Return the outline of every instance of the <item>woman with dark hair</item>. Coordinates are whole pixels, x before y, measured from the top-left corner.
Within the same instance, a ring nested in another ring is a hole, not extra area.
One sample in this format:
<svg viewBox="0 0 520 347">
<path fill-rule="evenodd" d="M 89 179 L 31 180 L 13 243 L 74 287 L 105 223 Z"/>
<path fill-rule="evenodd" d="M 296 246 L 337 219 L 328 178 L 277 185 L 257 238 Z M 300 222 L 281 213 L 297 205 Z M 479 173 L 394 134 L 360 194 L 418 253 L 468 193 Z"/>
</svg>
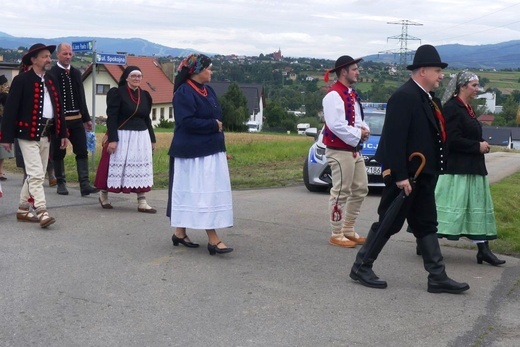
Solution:
<svg viewBox="0 0 520 347">
<path fill-rule="evenodd" d="M 127 66 L 124 71 L 119 81 L 118 86 L 110 89 L 107 94 L 107 140 L 102 149 L 102 156 L 96 177 L 95 185 L 100 191 L 99 201 L 103 209 L 113 209 L 108 197 L 108 192 L 119 193 L 137 193 L 138 211 L 146 213 L 156 213 L 156 210 L 147 204 L 145 193 L 151 190 L 153 183 L 153 168 L 152 153 L 155 148 L 156 140 L 150 117 L 152 106 L 152 97 L 148 92 L 141 89 L 142 73 L 138 66 Z"/>
<path fill-rule="evenodd" d="M 482 128 L 469 102 L 474 98 L 479 88 L 478 76 L 467 70 L 462 70 L 449 83 L 442 99 L 448 137 L 448 157 L 446 174 L 440 176 L 435 191 L 438 219 L 438 236 L 457 241 L 461 237 L 465 237 L 476 243 L 478 248 L 477 261 L 481 265 L 483 261 L 496 266 L 506 263 L 491 252 L 487 241 L 497 239 L 497 233 L 493 203 L 490 192 L 484 155 L 490 152 L 490 146 L 482 137 Z"/>
<path fill-rule="evenodd" d="M 234 250 L 225 245 L 216 233 L 216 229 L 231 227 L 233 223 L 233 214 L 231 189 L 222 122 L 222 111 L 214 90 L 205 84 L 211 81 L 211 59 L 203 54 L 192 54 L 184 59 L 180 64 L 175 78 L 173 104 L 175 123 L 174 135 L 169 152 L 170 158 L 170 190 L 167 213 L 170 218 L 171 226 L 175 228 L 172 238 L 174 247 L 180 244 L 190 248 L 197 248 L 199 244 L 191 242 L 186 233 L 186 228 L 205 229 L 208 237 L 208 250 L 210 255 L 228 253 Z"/>
</svg>

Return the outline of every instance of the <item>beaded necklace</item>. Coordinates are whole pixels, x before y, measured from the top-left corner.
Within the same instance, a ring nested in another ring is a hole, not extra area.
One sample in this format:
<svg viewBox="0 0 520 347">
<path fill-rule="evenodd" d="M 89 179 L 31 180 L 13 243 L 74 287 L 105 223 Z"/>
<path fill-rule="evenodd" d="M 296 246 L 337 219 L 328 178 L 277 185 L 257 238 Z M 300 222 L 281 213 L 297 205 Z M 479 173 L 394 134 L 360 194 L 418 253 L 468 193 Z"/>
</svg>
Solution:
<svg viewBox="0 0 520 347">
<path fill-rule="evenodd" d="M 205 97 L 207 97 L 208 93 L 206 88 L 204 87 L 206 86 L 202 86 L 202 89 L 197 86 L 191 79 L 188 79 L 187 82 L 197 93 Z"/>
<path fill-rule="evenodd" d="M 137 88 L 137 98 L 138 99 L 134 98 L 132 91 L 128 85 L 127 88 L 130 97 L 132 101 L 138 105 L 140 104 L 140 88 Z"/>
<path fill-rule="evenodd" d="M 471 118 L 476 118 L 476 116 L 470 105 L 466 103 L 458 96 L 457 97 L 457 98 L 465 107 L 467 111 Z"/>
</svg>

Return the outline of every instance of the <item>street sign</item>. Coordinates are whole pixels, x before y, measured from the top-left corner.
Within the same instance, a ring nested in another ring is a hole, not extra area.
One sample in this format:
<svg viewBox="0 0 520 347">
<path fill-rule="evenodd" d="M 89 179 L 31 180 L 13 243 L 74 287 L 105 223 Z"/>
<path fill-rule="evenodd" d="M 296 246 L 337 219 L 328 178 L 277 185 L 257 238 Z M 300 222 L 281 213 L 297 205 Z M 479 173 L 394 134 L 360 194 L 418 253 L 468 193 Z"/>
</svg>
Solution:
<svg viewBox="0 0 520 347">
<path fill-rule="evenodd" d="M 96 63 L 105 64 L 125 65 L 126 63 L 126 55 L 122 54 L 113 54 L 99 53 L 97 54 L 96 55 Z"/>
<path fill-rule="evenodd" d="M 93 49 L 93 42 L 91 41 L 85 41 L 81 42 L 72 42 L 71 47 L 72 45 L 72 50 L 75 52 L 91 52 Z"/>
</svg>

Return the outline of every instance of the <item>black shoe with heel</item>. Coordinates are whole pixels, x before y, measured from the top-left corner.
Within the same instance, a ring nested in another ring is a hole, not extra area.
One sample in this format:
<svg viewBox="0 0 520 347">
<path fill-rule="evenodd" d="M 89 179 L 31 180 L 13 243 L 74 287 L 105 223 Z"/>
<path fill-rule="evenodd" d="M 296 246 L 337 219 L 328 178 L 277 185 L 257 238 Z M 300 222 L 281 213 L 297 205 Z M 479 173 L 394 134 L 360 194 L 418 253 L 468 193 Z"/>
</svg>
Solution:
<svg viewBox="0 0 520 347">
<path fill-rule="evenodd" d="M 208 250 L 210 255 L 215 255 L 216 253 L 221 254 L 229 253 L 233 251 L 233 248 L 228 247 L 226 248 L 218 248 L 218 246 L 221 242 L 216 243 L 218 244 L 212 245 L 209 242 L 208 245 Z"/>
<path fill-rule="evenodd" d="M 195 248 L 199 247 L 199 244 L 191 242 L 192 241 L 186 241 L 187 236 L 183 237 L 185 238 L 180 238 L 178 237 L 174 234 L 172 237 L 173 246 L 177 246 L 180 244 L 184 245 L 186 247 L 191 248 Z"/>
<path fill-rule="evenodd" d="M 483 261 L 489 263 L 490 265 L 497 266 L 506 263 L 506 261 L 501 259 L 497 258 L 495 254 L 492 253 L 489 247 L 488 241 L 484 241 L 486 242 L 481 242 L 477 243 L 478 248 L 478 252 L 476 257 L 477 259 L 477 263 L 482 265 Z"/>
</svg>

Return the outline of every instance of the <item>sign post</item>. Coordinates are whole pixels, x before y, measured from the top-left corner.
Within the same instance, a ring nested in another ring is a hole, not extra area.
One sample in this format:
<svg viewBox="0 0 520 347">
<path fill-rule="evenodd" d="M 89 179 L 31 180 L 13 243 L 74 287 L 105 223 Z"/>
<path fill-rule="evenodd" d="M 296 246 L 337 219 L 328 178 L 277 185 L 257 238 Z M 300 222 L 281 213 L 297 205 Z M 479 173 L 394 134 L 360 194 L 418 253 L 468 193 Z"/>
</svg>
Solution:
<svg viewBox="0 0 520 347">
<path fill-rule="evenodd" d="M 107 64 L 122 65 L 126 65 L 126 55 L 124 54 L 116 54 L 98 53 L 96 56 L 96 63 Z"/>
<path fill-rule="evenodd" d="M 91 115 L 93 126 L 94 139 L 95 139 L 96 119 L 96 105 L 95 101 L 96 97 L 96 54 L 95 45 L 96 41 L 92 39 L 92 41 L 72 42 L 71 46 L 74 52 L 92 52 L 92 100 Z M 91 171 L 93 171 L 95 166 L 95 147 L 92 153 L 92 162 L 90 166 Z"/>
</svg>

